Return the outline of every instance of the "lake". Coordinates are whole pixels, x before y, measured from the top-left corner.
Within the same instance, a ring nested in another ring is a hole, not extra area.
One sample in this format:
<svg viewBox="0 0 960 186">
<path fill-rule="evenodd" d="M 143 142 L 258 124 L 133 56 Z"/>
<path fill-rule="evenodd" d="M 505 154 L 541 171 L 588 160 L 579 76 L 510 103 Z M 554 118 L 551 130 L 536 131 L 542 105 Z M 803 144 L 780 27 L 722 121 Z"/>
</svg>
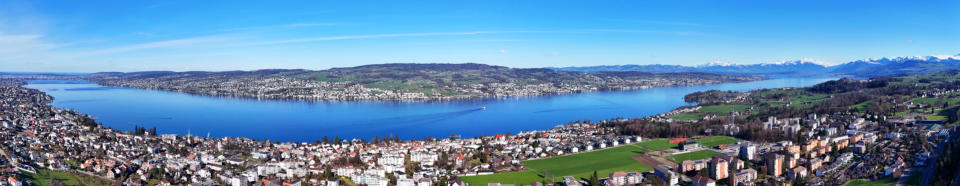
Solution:
<svg viewBox="0 0 960 186">
<path fill-rule="evenodd" d="M 41 80 L 29 81 L 27 87 L 41 90 L 54 97 L 53 106 L 76 110 L 90 115 L 106 126 L 123 130 L 132 130 L 134 126 L 157 127 L 160 134 L 170 133 L 217 137 L 228 136 L 239 136 L 263 140 L 296 141 L 313 142 L 327 136 L 331 139 L 338 135 L 341 139 L 360 138 L 371 139 L 375 136 L 397 135 L 402 139 L 419 139 L 432 136 L 445 138 L 453 134 L 469 137 L 504 133 L 547 129 L 573 121 L 582 120 L 596 121 L 620 117 L 626 118 L 643 117 L 669 111 L 677 107 L 691 104 L 684 101 L 683 96 L 692 92 L 712 89 L 742 91 L 764 88 L 803 87 L 834 79 L 834 77 L 801 77 L 797 78 L 782 78 L 752 82 L 676 87 L 666 87 L 626 91 L 613 91 L 547 96 L 498 98 L 441 102 L 350 101 L 346 102 L 318 102 L 261 100 L 190 95 L 184 93 L 101 86 L 91 82 L 51 80 Z"/>
</svg>

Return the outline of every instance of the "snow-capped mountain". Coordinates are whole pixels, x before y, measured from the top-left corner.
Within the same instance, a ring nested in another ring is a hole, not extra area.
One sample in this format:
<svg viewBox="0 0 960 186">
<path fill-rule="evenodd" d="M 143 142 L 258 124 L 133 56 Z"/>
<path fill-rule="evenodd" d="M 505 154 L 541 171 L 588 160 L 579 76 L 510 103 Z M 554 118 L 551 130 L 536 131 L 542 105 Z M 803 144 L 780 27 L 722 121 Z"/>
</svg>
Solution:
<svg viewBox="0 0 960 186">
<path fill-rule="evenodd" d="M 739 64 L 723 62 L 712 62 L 696 66 L 666 65 L 624 65 L 602 66 L 573 67 L 551 68 L 555 70 L 592 72 L 601 71 L 638 71 L 656 73 L 681 72 L 699 72 L 725 74 L 761 75 L 772 76 L 804 76 L 827 75 L 840 75 L 862 77 L 872 77 L 936 72 L 948 70 L 960 70 L 960 55 L 936 55 L 932 56 L 920 56 L 885 58 L 874 58 L 858 60 L 836 65 L 827 62 L 811 59 L 805 59 L 756 64 Z"/>
<path fill-rule="evenodd" d="M 960 56 L 915 56 L 911 57 L 902 57 L 888 58 L 868 59 L 858 60 L 831 67 L 830 72 L 834 74 L 867 77 L 898 75 L 928 73 L 950 70 L 960 70 Z"/>
<path fill-rule="evenodd" d="M 701 72 L 732 74 L 751 74 L 774 75 L 815 75 L 823 72 L 828 68 L 817 61 L 809 60 L 795 60 L 793 61 L 784 61 L 773 63 L 751 64 L 708 64 L 697 66 L 697 70 Z"/>
</svg>

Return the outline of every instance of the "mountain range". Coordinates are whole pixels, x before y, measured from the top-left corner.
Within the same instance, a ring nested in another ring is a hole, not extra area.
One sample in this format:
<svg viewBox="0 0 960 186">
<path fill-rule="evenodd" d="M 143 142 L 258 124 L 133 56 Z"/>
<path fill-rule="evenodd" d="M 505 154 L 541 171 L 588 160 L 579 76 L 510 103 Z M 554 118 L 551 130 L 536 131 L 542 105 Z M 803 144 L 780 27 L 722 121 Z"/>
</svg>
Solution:
<svg viewBox="0 0 960 186">
<path fill-rule="evenodd" d="M 774 63 L 752 64 L 734 64 L 714 62 L 696 66 L 668 65 L 657 64 L 649 65 L 616 65 L 573 67 L 551 67 L 551 69 L 562 71 L 596 72 L 603 71 L 634 71 L 658 73 L 699 72 L 705 73 L 751 75 L 780 76 L 808 76 L 831 75 L 858 77 L 864 78 L 886 76 L 926 73 L 960 69 L 960 55 L 952 56 L 921 56 L 886 58 L 874 58 L 858 60 L 835 65 L 825 64 L 815 60 L 806 59 Z"/>
</svg>

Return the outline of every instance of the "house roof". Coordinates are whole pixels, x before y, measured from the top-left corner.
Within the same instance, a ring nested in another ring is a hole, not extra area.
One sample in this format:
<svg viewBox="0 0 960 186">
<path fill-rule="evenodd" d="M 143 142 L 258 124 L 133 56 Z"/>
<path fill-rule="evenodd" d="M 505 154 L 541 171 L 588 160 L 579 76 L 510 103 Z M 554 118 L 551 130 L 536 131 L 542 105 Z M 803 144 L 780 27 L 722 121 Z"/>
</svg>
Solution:
<svg viewBox="0 0 960 186">
<path fill-rule="evenodd" d="M 698 175 L 692 178 L 694 182 L 705 183 L 715 183 L 715 180 L 714 180 L 710 178 L 701 176 L 702 175 Z"/>
</svg>

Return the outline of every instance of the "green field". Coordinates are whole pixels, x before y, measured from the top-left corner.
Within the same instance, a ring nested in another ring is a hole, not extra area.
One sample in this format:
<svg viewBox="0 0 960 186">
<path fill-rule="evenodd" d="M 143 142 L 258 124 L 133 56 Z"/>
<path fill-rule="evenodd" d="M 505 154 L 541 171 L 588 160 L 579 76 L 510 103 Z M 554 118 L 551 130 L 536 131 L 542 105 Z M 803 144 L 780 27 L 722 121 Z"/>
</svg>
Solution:
<svg viewBox="0 0 960 186">
<path fill-rule="evenodd" d="M 897 181 L 898 180 L 896 180 L 892 178 L 886 178 L 877 180 L 871 181 L 869 181 L 861 179 L 851 181 L 845 184 L 847 186 L 888 186 L 895 185 Z"/>
<path fill-rule="evenodd" d="M 868 108 L 869 106 L 872 102 L 872 100 L 868 100 L 861 103 L 856 104 L 850 107 L 851 109 L 855 109 L 860 112 L 865 112 Z"/>
<path fill-rule="evenodd" d="M 724 115 L 729 114 L 730 111 L 744 112 L 752 106 L 748 105 L 712 105 L 710 106 L 704 106 L 696 111 L 687 113 L 682 113 L 674 115 L 668 116 L 669 118 L 681 120 L 698 120 L 702 118 L 706 114 L 720 115 Z"/>
<path fill-rule="evenodd" d="M 51 171 L 44 169 L 37 169 L 37 173 L 35 174 L 27 172 L 22 172 L 28 180 L 30 182 L 36 185 L 43 186 L 53 185 L 52 182 L 59 182 L 65 185 L 111 185 L 112 181 L 100 179 L 98 178 L 82 174 L 67 172 L 55 171 Z"/>
<path fill-rule="evenodd" d="M 705 106 L 701 107 L 698 111 L 703 113 L 718 114 L 727 114 L 732 110 L 734 110 L 738 112 L 743 112 L 747 109 L 751 107 L 750 105 L 714 105 L 710 106 Z"/>
<path fill-rule="evenodd" d="M 710 136 L 712 137 L 708 137 L 695 140 L 694 141 L 700 144 L 705 147 L 713 147 L 722 144 L 732 144 L 738 142 L 739 140 L 735 138 L 727 136 Z"/>
<path fill-rule="evenodd" d="M 930 115 L 925 118 L 927 120 L 933 120 L 946 121 L 948 119 L 947 116 L 937 115 Z"/>
<path fill-rule="evenodd" d="M 522 162 L 530 171 L 521 172 L 499 173 L 491 175 L 463 177 L 462 179 L 467 183 L 471 185 L 484 185 L 492 181 L 512 184 L 525 185 L 535 182 L 542 181 L 541 175 L 546 174 L 559 180 L 564 176 L 574 176 L 580 178 L 588 178 L 595 170 L 600 177 L 605 177 L 613 172 L 620 171 L 630 171 L 645 172 L 653 169 L 641 164 L 632 158 L 633 156 L 644 153 L 644 146 L 650 151 L 655 151 L 675 147 L 677 144 L 669 144 L 669 140 L 661 139 L 647 141 L 590 152 Z"/>
<path fill-rule="evenodd" d="M 708 159 L 719 153 L 711 150 L 699 150 L 701 151 L 690 152 L 688 153 L 678 154 L 670 156 L 675 162 L 679 163 L 686 160 L 693 160 Z"/>
<path fill-rule="evenodd" d="M 534 182 L 539 182 L 545 179 L 536 173 L 531 171 L 523 171 L 521 172 L 506 172 L 487 175 L 474 176 L 460 177 L 464 182 L 476 186 L 484 186 L 488 183 L 498 183 L 522 185 L 527 185 Z"/>
<path fill-rule="evenodd" d="M 680 120 L 698 120 L 702 118 L 703 116 L 699 114 L 695 113 L 680 113 L 682 114 L 678 114 L 669 116 L 670 118 Z"/>
</svg>

